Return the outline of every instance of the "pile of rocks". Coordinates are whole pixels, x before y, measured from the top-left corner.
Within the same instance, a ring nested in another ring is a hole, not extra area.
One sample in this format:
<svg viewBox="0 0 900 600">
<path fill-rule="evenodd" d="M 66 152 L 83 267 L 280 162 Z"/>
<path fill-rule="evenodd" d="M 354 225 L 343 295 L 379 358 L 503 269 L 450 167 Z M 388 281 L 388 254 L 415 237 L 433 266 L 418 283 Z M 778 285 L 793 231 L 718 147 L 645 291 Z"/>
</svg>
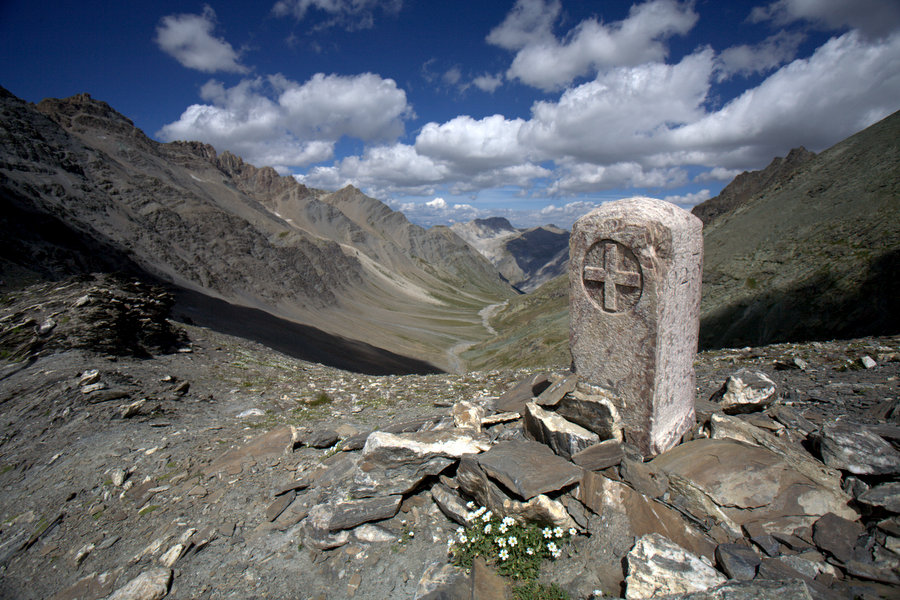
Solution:
<svg viewBox="0 0 900 600">
<path fill-rule="evenodd" d="M 0 323 L 0 350 L 5 358 L 13 360 L 29 360 L 40 354 L 69 349 L 84 349 L 111 355 L 148 356 L 160 352 L 171 352 L 185 346 L 187 341 L 182 330 L 173 326 L 169 319 L 174 300 L 173 296 L 162 288 L 122 276 L 103 274 L 92 274 L 32 287 L 21 302 L 13 296 L 6 299 L 11 305 Z M 36 297 L 47 300 L 34 302 Z"/>
<path fill-rule="evenodd" d="M 616 438 L 604 440 L 552 409 L 569 406 L 575 396 L 575 375 L 540 375 L 519 383 L 499 398 L 456 403 L 448 417 L 424 419 L 343 438 L 335 431 L 280 428 L 254 442 L 278 453 L 302 446 L 331 447 L 335 453 L 278 489 L 266 513 L 271 530 L 297 530 L 305 547 L 326 551 L 351 543 L 395 542 L 398 535 L 378 523 L 393 518 L 410 497 L 430 499 L 449 520 L 465 525 L 468 500 L 521 521 L 551 524 L 580 531 L 563 566 L 549 565 L 548 574 L 578 598 L 589 598 L 594 590 L 631 599 L 677 594 L 692 598 L 756 597 L 841 598 L 859 595 L 889 596 L 891 586 L 899 585 L 897 552 L 900 547 L 900 455 L 891 443 L 900 440 L 900 427 L 837 422 L 818 428 L 788 407 L 772 404 L 778 393 L 775 384 L 761 373 L 742 371 L 731 376 L 709 402 L 699 402 L 698 423 L 677 446 L 646 462 L 637 448 Z M 419 598 L 443 598 L 467 575 L 447 565 L 439 578 L 432 573 L 421 583 Z M 225 476 L 239 468 L 243 449 L 229 451 L 207 468 L 208 477 Z"/>
</svg>

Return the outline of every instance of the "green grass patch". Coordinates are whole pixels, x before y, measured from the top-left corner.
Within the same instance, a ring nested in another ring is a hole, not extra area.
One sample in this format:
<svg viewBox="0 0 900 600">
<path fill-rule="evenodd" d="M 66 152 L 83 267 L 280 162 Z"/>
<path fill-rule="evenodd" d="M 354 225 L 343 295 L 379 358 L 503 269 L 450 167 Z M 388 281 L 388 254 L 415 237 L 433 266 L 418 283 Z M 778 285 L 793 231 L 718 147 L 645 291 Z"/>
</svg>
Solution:
<svg viewBox="0 0 900 600">
<path fill-rule="evenodd" d="M 139 516 L 143 516 L 151 513 L 160 508 L 160 505 L 150 505 L 138 511 Z"/>
</svg>

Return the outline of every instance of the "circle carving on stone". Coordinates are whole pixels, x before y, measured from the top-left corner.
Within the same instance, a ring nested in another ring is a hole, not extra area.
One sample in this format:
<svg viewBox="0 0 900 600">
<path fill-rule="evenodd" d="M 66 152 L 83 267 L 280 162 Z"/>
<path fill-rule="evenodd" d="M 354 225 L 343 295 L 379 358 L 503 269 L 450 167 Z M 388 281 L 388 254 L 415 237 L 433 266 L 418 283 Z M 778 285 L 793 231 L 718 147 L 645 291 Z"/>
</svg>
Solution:
<svg viewBox="0 0 900 600">
<path fill-rule="evenodd" d="M 598 308 L 607 313 L 619 313 L 627 311 L 634 307 L 640 299 L 643 288 L 643 278 L 640 264 L 633 252 L 626 246 L 613 240 L 605 239 L 593 244 L 585 254 L 582 272 L 583 285 L 587 294 Z"/>
</svg>

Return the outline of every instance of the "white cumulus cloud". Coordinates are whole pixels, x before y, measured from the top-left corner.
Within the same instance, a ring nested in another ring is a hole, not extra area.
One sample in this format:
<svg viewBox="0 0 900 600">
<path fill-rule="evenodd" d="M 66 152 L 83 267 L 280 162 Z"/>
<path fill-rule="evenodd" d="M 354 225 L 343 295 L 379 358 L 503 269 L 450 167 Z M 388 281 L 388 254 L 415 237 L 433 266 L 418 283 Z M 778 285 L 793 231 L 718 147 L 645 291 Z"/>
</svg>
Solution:
<svg viewBox="0 0 900 600">
<path fill-rule="evenodd" d="M 540 0 L 519 0 L 505 21 L 488 35 L 487 42 L 518 52 L 506 74 L 509 79 L 518 79 L 527 84 L 545 90 L 559 89 L 572 82 L 575 78 L 612 67 L 637 65 L 650 61 L 658 61 L 668 56 L 664 40 L 674 35 L 688 33 L 699 17 L 694 11 L 691 3 L 679 3 L 673 0 L 652 0 L 632 7 L 627 18 L 618 22 L 607 24 L 591 19 L 583 20 L 560 41 L 552 35 L 552 24 L 559 14 L 559 3 Z"/>
<path fill-rule="evenodd" d="M 720 71 L 717 79 L 721 81 L 735 74 L 742 75 L 749 75 L 766 72 L 794 59 L 799 45 L 804 40 L 804 35 L 797 32 L 780 31 L 757 45 L 748 45 L 744 44 L 730 47 L 721 52 L 718 59 Z"/>
<path fill-rule="evenodd" d="M 214 37 L 213 33 L 216 23 L 216 15 L 212 8 L 206 4 L 202 14 L 180 14 L 163 17 L 157 29 L 156 44 L 165 52 L 173 57 L 185 67 L 211 73 L 218 71 L 245 73 L 250 69 L 239 63 L 239 53 L 226 41 L 220 37 Z"/>
<path fill-rule="evenodd" d="M 280 75 L 263 78 L 246 79 L 229 89 L 217 81 L 210 81 L 201 88 L 201 97 L 206 103 L 190 105 L 177 121 L 166 125 L 157 133 L 162 140 L 199 140 L 212 144 L 218 151 L 229 150 L 254 164 L 284 168 L 308 165 L 332 158 L 335 143 L 345 136 L 369 142 L 391 140 L 402 134 L 404 129 L 403 121 L 412 114 L 404 91 L 398 88 L 393 80 L 367 73 L 355 76 L 342 76 L 317 74 L 301 85 Z"/>
</svg>

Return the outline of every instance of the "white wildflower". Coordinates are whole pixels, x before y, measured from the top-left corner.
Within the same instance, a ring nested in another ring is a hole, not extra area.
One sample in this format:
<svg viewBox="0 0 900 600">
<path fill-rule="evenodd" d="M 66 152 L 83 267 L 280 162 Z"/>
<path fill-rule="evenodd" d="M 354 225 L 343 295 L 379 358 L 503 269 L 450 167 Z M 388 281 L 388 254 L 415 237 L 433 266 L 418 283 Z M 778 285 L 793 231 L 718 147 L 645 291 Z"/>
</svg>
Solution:
<svg viewBox="0 0 900 600">
<path fill-rule="evenodd" d="M 516 520 L 508 516 L 505 516 L 502 521 L 505 526 L 510 527 L 516 524 Z"/>
<path fill-rule="evenodd" d="M 563 529 L 560 527 L 556 527 L 554 530 L 555 538 L 559 538 L 563 537 L 564 533 Z"/>
<path fill-rule="evenodd" d="M 577 530 L 573 527 L 571 527 L 568 531 L 568 532 L 570 536 L 574 536 L 577 535 Z"/>
<path fill-rule="evenodd" d="M 551 538 L 553 536 L 553 532 L 549 527 L 545 527 L 542 531 L 543 537 L 547 539 Z"/>
<path fill-rule="evenodd" d="M 482 515 L 481 518 L 483 522 L 487 522 L 491 520 L 492 516 L 492 511 L 488 511 Z"/>
<path fill-rule="evenodd" d="M 534 555 L 534 549 L 530 547 L 527 547 L 526 550 L 526 554 L 530 555 Z"/>
<path fill-rule="evenodd" d="M 496 542 L 499 547 L 504 548 L 506 545 L 507 540 L 503 537 L 496 538 Z"/>
<path fill-rule="evenodd" d="M 491 523 L 487 523 L 484 527 L 484 533 L 486 534 L 490 534 L 492 529 L 492 525 Z"/>
<path fill-rule="evenodd" d="M 499 558 L 504 561 L 508 559 L 509 557 L 509 553 L 506 549 L 502 549 L 499 553 Z"/>
<path fill-rule="evenodd" d="M 508 529 L 507 525 L 505 523 L 501 523 L 498 529 L 500 533 L 506 533 Z"/>
<path fill-rule="evenodd" d="M 517 538 L 514 536 L 510 536 L 507 538 L 507 542 L 509 546 L 513 547 L 517 545 Z"/>
<path fill-rule="evenodd" d="M 475 509 L 475 503 L 472 501 L 470 501 L 466 503 L 466 506 L 470 511 Z"/>
</svg>

